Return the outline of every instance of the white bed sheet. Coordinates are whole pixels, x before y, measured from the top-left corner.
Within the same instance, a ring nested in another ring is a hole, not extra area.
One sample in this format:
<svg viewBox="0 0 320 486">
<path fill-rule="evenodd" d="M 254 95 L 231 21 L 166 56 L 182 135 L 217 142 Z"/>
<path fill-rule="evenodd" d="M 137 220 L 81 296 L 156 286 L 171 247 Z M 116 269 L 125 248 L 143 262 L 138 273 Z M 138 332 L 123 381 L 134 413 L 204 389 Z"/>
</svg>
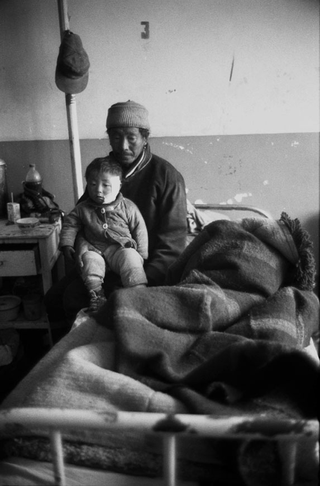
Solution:
<svg viewBox="0 0 320 486">
<path fill-rule="evenodd" d="M 52 464 L 47 462 L 39 462 L 27 459 L 19 458 L 13 458 L 0 462 L 0 486 L 55 486 Z M 69 465 L 66 464 L 65 470 L 66 486 L 157 486 L 163 486 L 163 479 L 159 478 L 136 477 L 107 471 L 104 471 Z M 195 482 L 184 481 L 179 483 L 182 486 L 198 486 Z"/>
</svg>

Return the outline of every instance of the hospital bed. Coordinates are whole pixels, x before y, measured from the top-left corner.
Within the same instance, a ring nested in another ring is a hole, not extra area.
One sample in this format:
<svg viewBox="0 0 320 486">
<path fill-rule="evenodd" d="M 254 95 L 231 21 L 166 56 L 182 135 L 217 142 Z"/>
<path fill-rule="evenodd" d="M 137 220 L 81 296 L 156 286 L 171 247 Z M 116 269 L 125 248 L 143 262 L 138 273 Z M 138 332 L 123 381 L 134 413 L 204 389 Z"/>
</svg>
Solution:
<svg viewBox="0 0 320 486">
<path fill-rule="evenodd" d="M 317 391 L 319 366 L 318 351 L 314 341 L 318 325 L 319 302 L 313 291 L 315 272 L 311 243 L 298 221 L 283 215 L 277 221 L 263 210 L 240 205 L 189 205 L 189 245 L 171 270 L 168 286 L 141 290 L 119 291 L 96 317 L 89 316 L 84 309 L 80 311 L 71 330 L 31 371 L 3 402 L 0 412 L 0 486 L 57 485 L 171 485 L 316 485 L 318 480 L 318 437 L 319 433 Z M 297 262 L 288 264 L 297 249 L 300 253 Z"/>
</svg>

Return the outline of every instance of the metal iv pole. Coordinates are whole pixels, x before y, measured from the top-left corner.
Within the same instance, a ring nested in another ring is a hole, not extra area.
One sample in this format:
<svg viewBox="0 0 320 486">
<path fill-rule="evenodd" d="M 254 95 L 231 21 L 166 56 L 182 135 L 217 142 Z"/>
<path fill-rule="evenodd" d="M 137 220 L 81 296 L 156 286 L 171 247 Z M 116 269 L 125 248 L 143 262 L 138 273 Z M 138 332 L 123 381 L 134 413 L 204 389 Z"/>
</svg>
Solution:
<svg viewBox="0 0 320 486">
<path fill-rule="evenodd" d="M 83 186 L 83 182 L 81 160 L 80 145 L 78 127 L 76 102 L 76 98 L 74 94 L 65 94 L 66 107 L 68 124 L 69 140 L 70 151 L 72 172 L 74 193 L 74 202 L 76 203 L 83 193 L 84 191 Z M 59 20 L 61 41 L 65 30 L 70 30 L 68 13 L 67 0 L 58 0 Z"/>
</svg>

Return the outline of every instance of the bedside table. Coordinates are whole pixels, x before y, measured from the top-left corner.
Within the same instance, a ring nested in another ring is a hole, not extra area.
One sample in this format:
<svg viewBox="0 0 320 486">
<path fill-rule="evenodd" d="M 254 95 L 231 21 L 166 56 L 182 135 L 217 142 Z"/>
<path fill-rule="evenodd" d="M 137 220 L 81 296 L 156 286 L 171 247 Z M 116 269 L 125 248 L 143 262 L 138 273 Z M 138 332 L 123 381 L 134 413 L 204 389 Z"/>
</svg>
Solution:
<svg viewBox="0 0 320 486">
<path fill-rule="evenodd" d="M 43 294 L 47 292 L 52 285 L 52 269 L 60 256 L 60 252 L 58 248 L 61 228 L 61 223 L 59 222 L 52 224 L 42 224 L 30 229 L 20 229 L 16 224 L 6 225 L 7 220 L 0 220 L 0 277 L 12 277 L 41 275 Z M 14 327 L 18 329 L 47 329 L 49 336 L 49 342 L 52 347 L 52 338 L 50 325 L 44 309 L 43 314 L 40 319 L 33 321 L 25 320 L 22 314 L 14 321 Z"/>
</svg>

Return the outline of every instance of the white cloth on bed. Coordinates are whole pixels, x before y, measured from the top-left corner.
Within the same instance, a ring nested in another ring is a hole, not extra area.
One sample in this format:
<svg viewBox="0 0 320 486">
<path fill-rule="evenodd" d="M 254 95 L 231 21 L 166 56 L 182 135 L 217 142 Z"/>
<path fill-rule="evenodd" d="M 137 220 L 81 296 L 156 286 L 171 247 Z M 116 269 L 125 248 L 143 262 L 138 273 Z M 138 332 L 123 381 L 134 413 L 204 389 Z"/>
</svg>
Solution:
<svg viewBox="0 0 320 486">
<path fill-rule="evenodd" d="M 45 462 L 38 462 L 22 458 L 13 458 L 6 461 L 0 462 L 0 486 L 54 486 L 52 464 Z M 158 478 L 147 478 L 140 476 L 130 476 L 114 472 L 97 470 L 96 469 L 74 466 L 67 464 L 65 470 L 66 486 L 163 486 L 163 480 Z M 179 481 L 180 486 L 197 486 L 197 482 L 185 481 Z"/>
</svg>

